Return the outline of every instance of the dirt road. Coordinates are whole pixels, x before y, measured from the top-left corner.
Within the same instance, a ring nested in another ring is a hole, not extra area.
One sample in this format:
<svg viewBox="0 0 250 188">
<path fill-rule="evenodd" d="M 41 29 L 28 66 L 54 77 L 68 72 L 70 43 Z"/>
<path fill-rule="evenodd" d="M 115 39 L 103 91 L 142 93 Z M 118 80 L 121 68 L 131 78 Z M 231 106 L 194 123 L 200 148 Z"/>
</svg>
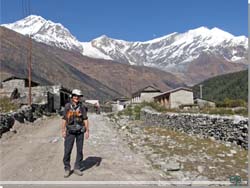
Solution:
<svg viewBox="0 0 250 188">
<path fill-rule="evenodd" d="M 1 159 L 0 164 L 0 181 L 69 181 L 73 180 L 82 181 L 98 181 L 102 180 L 117 181 L 139 181 L 152 181 L 161 179 L 160 172 L 153 170 L 149 162 L 141 154 L 136 154 L 130 150 L 127 144 L 118 134 L 116 130 L 112 129 L 107 120 L 105 120 L 101 115 L 89 114 L 90 128 L 90 138 L 84 142 L 84 158 L 83 169 L 84 175 L 80 177 L 74 174 L 72 174 L 68 179 L 63 177 L 64 172 L 62 159 L 63 157 L 63 140 L 61 136 L 61 117 L 52 117 L 42 120 L 38 120 L 32 124 L 16 124 L 15 127 L 18 133 L 11 135 L 9 134 L 0 139 L 0 155 Z M 74 146 L 71 161 L 72 167 L 75 160 L 75 155 L 76 151 Z"/>
</svg>

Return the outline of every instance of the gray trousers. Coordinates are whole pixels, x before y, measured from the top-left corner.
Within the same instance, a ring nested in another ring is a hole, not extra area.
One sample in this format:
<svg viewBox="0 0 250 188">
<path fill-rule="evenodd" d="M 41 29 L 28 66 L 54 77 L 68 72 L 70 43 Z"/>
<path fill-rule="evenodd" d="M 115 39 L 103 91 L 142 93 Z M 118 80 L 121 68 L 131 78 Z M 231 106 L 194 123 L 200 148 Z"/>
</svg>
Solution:
<svg viewBox="0 0 250 188">
<path fill-rule="evenodd" d="M 64 167 L 65 170 L 71 170 L 70 162 L 71 154 L 73 147 L 75 139 L 76 141 L 76 146 L 77 152 L 76 159 L 74 167 L 74 169 L 80 169 L 80 163 L 82 162 L 83 158 L 83 149 L 84 133 L 72 134 L 68 133 L 68 130 L 66 136 L 64 143 L 64 155 L 63 159 Z"/>
</svg>

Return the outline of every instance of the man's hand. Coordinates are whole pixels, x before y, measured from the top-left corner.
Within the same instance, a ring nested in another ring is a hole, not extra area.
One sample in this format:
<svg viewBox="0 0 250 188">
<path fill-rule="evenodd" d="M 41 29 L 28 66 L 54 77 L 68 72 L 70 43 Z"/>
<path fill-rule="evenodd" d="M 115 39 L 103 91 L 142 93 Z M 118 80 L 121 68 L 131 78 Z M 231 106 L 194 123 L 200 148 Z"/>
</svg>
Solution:
<svg viewBox="0 0 250 188">
<path fill-rule="evenodd" d="M 62 124 L 62 130 L 61 128 L 62 132 L 62 137 L 65 138 L 66 136 L 66 120 L 63 119 Z"/>
<path fill-rule="evenodd" d="M 86 130 L 85 135 L 84 135 L 87 140 L 89 137 L 89 123 L 87 118 L 85 121 L 84 119 L 84 123 Z"/>
<path fill-rule="evenodd" d="M 66 130 L 63 130 L 62 133 L 62 137 L 65 138 L 66 136 Z"/>
<path fill-rule="evenodd" d="M 85 133 L 85 138 L 88 139 L 89 137 L 89 129 L 87 129 Z"/>
</svg>

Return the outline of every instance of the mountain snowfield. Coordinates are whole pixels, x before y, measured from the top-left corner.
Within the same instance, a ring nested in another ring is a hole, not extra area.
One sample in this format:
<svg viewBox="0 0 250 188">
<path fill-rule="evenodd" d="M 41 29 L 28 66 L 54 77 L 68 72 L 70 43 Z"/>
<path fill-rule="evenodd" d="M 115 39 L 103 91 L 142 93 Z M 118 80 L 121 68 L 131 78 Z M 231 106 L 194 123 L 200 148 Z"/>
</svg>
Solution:
<svg viewBox="0 0 250 188">
<path fill-rule="evenodd" d="M 32 15 L 13 23 L 1 25 L 24 35 L 31 35 L 31 37 L 37 41 L 68 50 L 71 50 L 79 52 L 86 56 L 96 58 L 113 60 L 122 63 L 134 65 L 141 65 L 153 67 L 168 71 L 174 70 L 178 72 L 184 71 L 186 65 L 190 64 L 202 54 L 206 53 L 229 62 L 247 64 L 247 57 L 248 39 L 244 36 L 235 36 L 218 28 L 214 28 L 210 29 L 205 27 L 201 27 L 190 30 L 184 33 L 179 33 L 175 32 L 165 36 L 148 41 L 142 42 L 130 42 L 122 40 L 113 39 L 103 35 L 89 42 L 79 42 L 64 26 L 59 23 L 55 23 L 49 20 L 46 20 L 40 16 Z"/>
</svg>

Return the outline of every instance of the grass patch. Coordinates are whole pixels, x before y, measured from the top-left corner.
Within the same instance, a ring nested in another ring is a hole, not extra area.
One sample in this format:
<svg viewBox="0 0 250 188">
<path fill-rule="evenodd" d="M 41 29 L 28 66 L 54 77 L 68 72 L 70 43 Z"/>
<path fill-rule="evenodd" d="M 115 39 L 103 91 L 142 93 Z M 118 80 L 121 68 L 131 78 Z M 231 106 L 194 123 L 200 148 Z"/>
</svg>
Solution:
<svg viewBox="0 0 250 188">
<path fill-rule="evenodd" d="M 244 108 L 236 110 L 235 110 L 232 108 L 206 108 L 208 109 L 203 109 L 199 111 L 202 113 L 211 114 L 226 115 L 237 115 L 248 116 L 248 111 L 246 107 L 244 110 Z"/>
<path fill-rule="evenodd" d="M 4 98 L 0 98 L 0 111 L 1 113 L 5 113 L 13 111 L 16 111 L 19 107 L 20 106 L 16 103 L 12 101 L 7 97 L 2 97 Z"/>
<path fill-rule="evenodd" d="M 129 105 L 123 110 L 118 112 L 117 116 L 121 116 L 123 115 L 132 117 L 132 119 L 137 120 L 141 119 L 140 118 L 140 113 L 141 109 L 147 106 L 152 108 L 158 112 L 163 113 L 171 112 L 174 113 L 195 113 L 193 114 L 201 113 L 205 114 L 224 115 L 235 115 L 248 116 L 248 109 L 246 108 L 241 108 L 237 109 L 231 108 L 222 108 L 224 107 L 216 108 L 205 108 L 198 110 L 200 109 L 192 109 L 192 108 L 188 110 L 178 109 L 168 109 L 158 103 L 154 102 L 142 102 L 141 104 L 133 105 Z"/>
</svg>

